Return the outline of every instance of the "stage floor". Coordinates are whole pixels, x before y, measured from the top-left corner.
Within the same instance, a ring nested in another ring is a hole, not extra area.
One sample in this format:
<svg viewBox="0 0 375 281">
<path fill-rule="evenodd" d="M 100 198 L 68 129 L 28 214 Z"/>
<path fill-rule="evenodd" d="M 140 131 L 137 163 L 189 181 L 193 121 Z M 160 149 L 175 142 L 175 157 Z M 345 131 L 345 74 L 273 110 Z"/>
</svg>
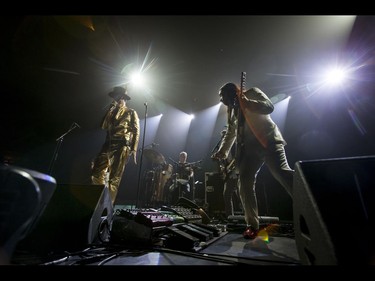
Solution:
<svg viewBox="0 0 375 281">
<path fill-rule="evenodd" d="M 61 265 L 65 266 L 80 265 L 109 266 L 116 266 L 120 265 L 129 266 L 163 265 L 164 266 L 184 266 L 188 265 L 193 266 L 211 266 L 224 265 L 228 266 L 239 265 L 250 265 L 261 266 L 265 265 L 280 266 L 296 266 L 300 265 L 297 249 L 293 234 L 290 229 L 281 231 L 283 228 L 282 224 L 268 235 L 260 236 L 252 240 L 242 238 L 242 232 L 237 229 L 227 230 L 224 228 L 220 234 L 209 241 L 189 250 L 182 250 L 177 247 L 172 248 L 160 247 L 156 245 L 142 247 L 140 244 L 131 246 L 106 244 L 92 246 L 73 253 L 68 252 L 53 256 L 38 258 L 30 256 L 17 256 L 15 260 L 15 264 L 47 265 Z M 290 228 L 289 224 L 286 228 Z"/>
</svg>

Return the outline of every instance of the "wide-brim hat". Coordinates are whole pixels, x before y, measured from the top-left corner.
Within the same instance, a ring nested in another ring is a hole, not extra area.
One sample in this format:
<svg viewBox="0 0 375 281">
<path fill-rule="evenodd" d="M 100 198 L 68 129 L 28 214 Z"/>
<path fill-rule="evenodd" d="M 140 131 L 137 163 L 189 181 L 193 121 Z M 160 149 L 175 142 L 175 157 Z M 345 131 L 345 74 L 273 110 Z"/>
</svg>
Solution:
<svg viewBox="0 0 375 281">
<path fill-rule="evenodd" d="M 128 94 L 127 96 L 127 89 L 118 86 L 113 88 L 113 92 L 112 90 L 108 95 L 112 98 L 116 100 L 122 99 L 127 100 L 131 100 L 131 98 Z"/>
</svg>

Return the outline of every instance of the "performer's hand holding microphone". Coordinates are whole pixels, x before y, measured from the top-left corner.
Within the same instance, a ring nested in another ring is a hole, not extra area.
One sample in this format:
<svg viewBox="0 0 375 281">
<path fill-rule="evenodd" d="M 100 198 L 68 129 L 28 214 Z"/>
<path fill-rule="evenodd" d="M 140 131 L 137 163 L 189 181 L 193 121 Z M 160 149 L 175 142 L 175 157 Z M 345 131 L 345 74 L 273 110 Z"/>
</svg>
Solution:
<svg viewBox="0 0 375 281">
<path fill-rule="evenodd" d="M 113 100 L 110 105 L 110 106 L 109 110 L 112 111 L 116 108 L 117 104 L 118 103 L 114 100 Z"/>
</svg>

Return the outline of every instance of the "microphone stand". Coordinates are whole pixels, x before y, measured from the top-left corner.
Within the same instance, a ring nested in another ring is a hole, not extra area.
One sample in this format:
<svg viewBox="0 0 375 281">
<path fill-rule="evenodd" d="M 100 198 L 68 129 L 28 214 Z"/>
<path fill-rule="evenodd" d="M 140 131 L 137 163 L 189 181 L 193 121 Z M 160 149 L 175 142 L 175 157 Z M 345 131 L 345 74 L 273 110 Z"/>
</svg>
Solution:
<svg viewBox="0 0 375 281">
<path fill-rule="evenodd" d="M 195 202 L 195 188 L 196 190 L 195 183 L 195 174 L 197 167 L 198 169 L 197 164 L 199 164 L 204 160 L 199 160 L 199 161 L 188 163 L 188 166 L 193 170 L 192 179 L 192 201 Z"/>
<path fill-rule="evenodd" d="M 54 151 L 53 156 L 50 163 L 49 167 L 48 174 L 52 176 L 52 172 L 54 167 L 54 165 L 57 159 L 59 151 L 61 147 L 64 137 L 68 134 L 73 130 L 78 127 L 79 127 L 77 123 L 74 122 L 70 127 L 69 130 L 62 135 L 58 138 L 56 139 L 57 143 L 57 144 Z"/>
<path fill-rule="evenodd" d="M 195 202 L 195 171 L 193 167 L 193 172 L 191 182 L 192 180 L 192 201 Z"/>
<path fill-rule="evenodd" d="M 217 152 L 219 148 L 221 143 L 223 140 L 225 134 L 222 134 L 219 140 L 215 146 L 211 151 L 211 155 L 212 155 Z M 212 158 L 210 159 L 215 160 L 213 161 L 217 162 L 218 166 L 218 172 L 220 173 L 222 169 L 222 167 L 221 160 L 216 159 Z"/>
<path fill-rule="evenodd" d="M 145 142 L 145 138 L 147 121 L 147 111 L 148 109 L 147 102 L 144 103 L 145 109 L 144 128 L 143 132 L 143 136 L 141 150 L 140 164 L 138 173 L 138 177 L 137 194 L 135 207 L 138 208 L 139 208 L 138 203 L 139 205 L 139 196 L 141 179 L 141 175 L 143 159 L 143 154 Z"/>
<path fill-rule="evenodd" d="M 173 176 L 173 188 L 174 186 L 172 193 L 170 197 L 171 198 L 173 199 L 174 192 L 176 192 L 175 189 L 178 188 L 178 196 L 180 199 L 181 185 L 182 184 L 178 184 L 177 179 L 178 175 L 179 176 L 177 172 L 178 172 L 179 168 L 179 163 L 175 161 L 175 160 L 170 157 L 169 158 L 175 165 L 175 172 Z M 172 202 L 168 202 L 172 204 L 174 203 Z"/>
</svg>

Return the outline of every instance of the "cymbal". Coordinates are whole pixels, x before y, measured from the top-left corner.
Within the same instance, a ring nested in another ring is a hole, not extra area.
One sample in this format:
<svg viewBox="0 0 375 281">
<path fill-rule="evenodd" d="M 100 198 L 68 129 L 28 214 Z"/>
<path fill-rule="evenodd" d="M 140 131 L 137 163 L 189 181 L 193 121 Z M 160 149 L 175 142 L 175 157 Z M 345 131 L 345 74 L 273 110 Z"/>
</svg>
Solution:
<svg viewBox="0 0 375 281">
<path fill-rule="evenodd" d="M 145 157 L 151 161 L 151 162 L 159 164 L 164 164 L 166 162 L 164 156 L 160 153 L 154 150 L 150 149 L 144 149 L 144 153 Z"/>
</svg>

